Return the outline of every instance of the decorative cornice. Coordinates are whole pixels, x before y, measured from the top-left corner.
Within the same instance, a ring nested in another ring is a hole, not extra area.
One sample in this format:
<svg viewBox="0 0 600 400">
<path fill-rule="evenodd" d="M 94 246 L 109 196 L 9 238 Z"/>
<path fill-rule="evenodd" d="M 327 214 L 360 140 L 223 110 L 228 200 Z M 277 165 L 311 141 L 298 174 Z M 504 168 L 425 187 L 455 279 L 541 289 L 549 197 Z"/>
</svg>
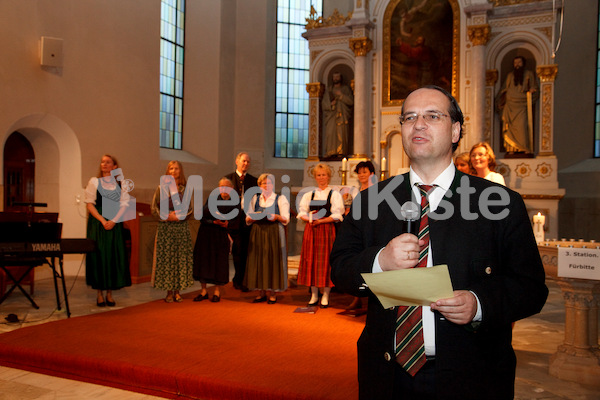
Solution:
<svg viewBox="0 0 600 400">
<path fill-rule="evenodd" d="M 311 98 L 319 98 L 323 95 L 325 88 L 323 84 L 319 82 L 314 82 L 316 83 L 307 83 L 306 86 L 306 90 L 309 94 L 310 99 Z"/>
<path fill-rule="evenodd" d="M 537 74 L 540 79 L 541 82 L 554 82 L 558 71 L 558 66 L 557 64 L 553 64 L 551 65 L 545 65 L 537 66 L 536 71 Z"/>
<path fill-rule="evenodd" d="M 366 37 L 362 37 L 358 38 L 349 38 L 349 47 L 353 50 L 356 57 L 361 56 L 366 56 L 371 50 L 373 46 L 372 40 Z"/>
<path fill-rule="evenodd" d="M 472 25 L 467 27 L 467 32 L 469 40 L 473 43 L 474 46 L 485 46 L 488 42 L 490 38 L 491 28 L 489 24 L 484 24 L 480 25 Z"/>
<path fill-rule="evenodd" d="M 555 195 L 535 194 L 523 194 L 520 196 L 524 199 L 529 200 L 558 200 L 562 199 L 565 195 Z"/>
<path fill-rule="evenodd" d="M 307 23 L 305 26 L 306 30 L 317 28 L 327 27 L 334 26 L 339 26 L 343 25 L 352 18 L 352 12 L 349 12 L 346 17 L 339 13 L 338 8 L 334 9 L 333 14 L 325 19 L 321 16 L 317 16 L 315 9 L 311 6 L 311 10 L 310 17 L 306 19 Z"/>
<path fill-rule="evenodd" d="M 515 5 L 529 3 L 536 2 L 540 2 L 540 0 L 495 0 L 491 1 L 496 7 L 501 6 Z"/>
<path fill-rule="evenodd" d="M 492 70 L 486 70 L 486 86 L 494 86 L 498 80 L 498 70 L 494 69 Z"/>
</svg>

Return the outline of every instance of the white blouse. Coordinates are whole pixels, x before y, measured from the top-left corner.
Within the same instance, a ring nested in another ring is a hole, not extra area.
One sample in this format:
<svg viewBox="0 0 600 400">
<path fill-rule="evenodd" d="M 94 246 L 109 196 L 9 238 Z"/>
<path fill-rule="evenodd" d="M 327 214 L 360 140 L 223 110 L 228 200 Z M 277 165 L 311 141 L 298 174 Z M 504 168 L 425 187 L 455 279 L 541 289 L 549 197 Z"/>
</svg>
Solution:
<svg viewBox="0 0 600 400">
<path fill-rule="evenodd" d="M 263 194 L 255 195 L 249 203 L 249 207 L 248 214 L 256 212 L 255 211 L 256 196 L 260 196 L 259 199 L 259 205 L 264 208 L 272 206 L 274 202 L 277 197 L 276 193 L 272 192 L 269 197 L 265 198 Z M 280 222 L 284 225 L 287 225 L 290 219 L 290 205 L 286 197 L 282 195 L 278 195 L 278 199 L 279 215 L 285 219 L 285 222 Z"/>
<path fill-rule="evenodd" d="M 495 172 L 491 172 L 485 176 L 485 179 L 493 182 L 501 184 L 505 186 L 506 186 L 504 178 L 501 174 Z"/>
<path fill-rule="evenodd" d="M 101 180 L 101 187 L 106 190 L 110 191 L 114 190 L 117 186 L 116 181 L 112 178 L 107 182 L 106 180 L 95 177 L 91 177 L 86 187 L 84 195 L 84 203 L 90 203 L 96 205 L 98 185 Z M 121 189 L 120 200 L 120 206 L 124 207 L 128 206 L 130 198 L 129 193 Z"/>
<path fill-rule="evenodd" d="M 297 218 L 305 217 L 308 218 L 312 193 L 315 192 L 314 200 L 319 200 L 326 201 L 330 191 L 333 190 L 331 197 L 331 208 L 330 210 L 332 218 L 338 221 L 342 221 L 345 210 L 344 202 L 340 193 L 328 186 L 328 187 L 322 190 L 316 188 L 312 191 L 305 193 L 301 199 L 299 207 L 299 211 Z"/>
</svg>

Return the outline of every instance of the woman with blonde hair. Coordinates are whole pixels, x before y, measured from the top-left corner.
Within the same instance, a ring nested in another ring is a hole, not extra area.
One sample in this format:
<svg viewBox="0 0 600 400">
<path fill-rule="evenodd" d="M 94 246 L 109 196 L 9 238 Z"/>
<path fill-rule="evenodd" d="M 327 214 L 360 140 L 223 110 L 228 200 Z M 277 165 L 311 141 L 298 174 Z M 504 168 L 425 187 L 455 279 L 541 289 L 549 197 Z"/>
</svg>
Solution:
<svg viewBox="0 0 600 400">
<path fill-rule="evenodd" d="M 298 219 L 306 222 L 303 238 L 298 277 L 298 284 L 311 287 L 311 297 L 308 306 L 317 306 L 319 298 L 319 288 L 323 288 L 323 294 L 320 307 L 326 309 L 329 305 L 329 295 L 333 284 L 330 277 L 331 267 L 329 261 L 329 255 L 336 237 L 336 231 L 335 224 L 342 221 L 345 210 L 344 202 L 340 193 L 332 189 L 329 185 L 332 174 L 330 167 L 322 163 L 315 166 L 313 173 L 318 187 L 302 196 L 299 207 Z"/>
<path fill-rule="evenodd" d="M 86 188 L 84 200 L 88 211 L 87 238 L 92 239 L 96 242 L 96 250 L 86 256 L 86 283 L 97 291 L 97 307 L 113 306 L 117 305 L 112 296 L 112 291 L 131 285 L 131 279 L 129 265 L 126 255 L 126 251 L 122 219 L 128 205 L 129 197 L 127 193 L 121 189 L 119 182 L 112 175 L 112 171 L 118 169 L 118 163 L 115 157 L 105 153 L 101 159 L 99 175 L 90 179 Z M 107 297 L 102 296 L 104 290 Z"/>
<path fill-rule="evenodd" d="M 168 291 L 164 301 L 168 303 L 183 301 L 180 291 L 193 285 L 193 255 L 192 242 L 188 222 L 193 212 L 193 200 L 190 201 L 190 206 L 184 210 L 181 201 L 185 192 L 186 180 L 182 164 L 175 160 L 169 162 L 166 169 L 166 175 L 161 178 L 161 183 L 155 192 L 151 207 L 152 215 L 159 219 L 155 248 L 154 266 L 152 280 L 154 288 Z"/>
<path fill-rule="evenodd" d="M 473 172 L 470 163 L 470 157 L 469 152 L 464 152 L 459 154 L 454 157 L 454 163 L 456 167 L 456 169 L 466 174 L 473 174 Z"/>
<path fill-rule="evenodd" d="M 274 305 L 277 301 L 276 292 L 286 291 L 288 285 L 286 239 L 284 226 L 288 224 L 290 217 L 290 205 L 285 196 L 274 193 L 274 175 L 264 173 L 259 176 L 257 182 L 262 191 L 251 198 L 245 220 L 247 225 L 251 225 L 246 272 L 243 284 L 251 290 L 258 290 L 260 294 L 252 301 L 255 303 L 266 302 Z M 267 291 L 270 291 L 268 300 Z"/>
<path fill-rule="evenodd" d="M 470 151 L 470 162 L 476 176 L 504 185 L 505 185 L 504 177 L 500 174 L 495 172 L 496 164 L 495 156 L 492 147 L 486 142 L 480 142 L 473 146 Z"/>
</svg>

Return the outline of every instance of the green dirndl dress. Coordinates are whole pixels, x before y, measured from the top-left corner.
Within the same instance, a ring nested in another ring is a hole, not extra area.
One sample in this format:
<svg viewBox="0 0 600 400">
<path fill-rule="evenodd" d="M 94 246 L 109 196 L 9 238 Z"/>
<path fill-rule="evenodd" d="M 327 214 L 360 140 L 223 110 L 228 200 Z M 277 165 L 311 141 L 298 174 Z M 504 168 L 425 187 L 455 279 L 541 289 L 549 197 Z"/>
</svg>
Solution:
<svg viewBox="0 0 600 400">
<path fill-rule="evenodd" d="M 106 230 L 100 222 L 92 216 L 88 216 L 87 233 L 86 237 L 96 242 L 96 250 L 86 255 L 86 283 L 94 289 L 99 290 L 116 290 L 127 286 L 131 286 L 131 278 L 129 266 L 126 254 L 123 223 L 119 222 L 110 230 Z M 102 193 L 98 189 L 96 195 L 96 208 L 101 215 L 103 201 L 113 201 L 112 198 L 119 199 L 121 190 L 118 186 L 113 190 L 102 189 Z"/>
</svg>

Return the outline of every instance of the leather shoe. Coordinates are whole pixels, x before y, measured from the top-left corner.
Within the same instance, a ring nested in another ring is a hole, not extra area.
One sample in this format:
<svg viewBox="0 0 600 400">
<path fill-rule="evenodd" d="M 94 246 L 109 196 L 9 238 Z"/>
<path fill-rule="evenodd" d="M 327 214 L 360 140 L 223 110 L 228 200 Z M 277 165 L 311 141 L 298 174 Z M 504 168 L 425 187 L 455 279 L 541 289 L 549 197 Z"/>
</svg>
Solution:
<svg viewBox="0 0 600 400">
<path fill-rule="evenodd" d="M 277 298 L 275 296 L 274 299 L 269 298 L 269 301 L 268 299 L 267 304 L 275 304 L 277 302 Z"/>
<path fill-rule="evenodd" d="M 216 295 L 213 295 L 212 299 L 211 297 L 211 302 L 219 302 L 220 300 L 220 296 Z"/>
<path fill-rule="evenodd" d="M 318 301 L 313 303 L 308 303 L 308 307 L 313 307 L 318 305 Z"/>
<path fill-rule="evenodd" d="M 97 302 L 97 306 L 100 307 L 105 307 L 106 305 L 106 304 L 103 300 L 101 303 L 98 299 Z"/>
<path fill-rule="evenodd" d="M 208 298 L 208 293 L 203 294 L 205 295 L 200 294 L 196 296 L 193 300 L 194 302 L 198 302 L 203 300 L 207 300 Z"/>
<path fill-rule="evenodd" d="M 106 301 L 106 305 L 110 307 L 112 307 L 116 306 L 116 302 L 112 301 L 110 301 L 107 299 Z"/>
<path fill-rule="evenodd" d="M 325 309 L 329 307 L 329 304 L 320 304 L 320 308 Z"/>
<path fill-rule="evenodd" d="M 261 303 L 267 301 L 267 297 L 266 295 L 261 297 L 256 298 L 251 302 L 255 303 Z"/>
</svg>

